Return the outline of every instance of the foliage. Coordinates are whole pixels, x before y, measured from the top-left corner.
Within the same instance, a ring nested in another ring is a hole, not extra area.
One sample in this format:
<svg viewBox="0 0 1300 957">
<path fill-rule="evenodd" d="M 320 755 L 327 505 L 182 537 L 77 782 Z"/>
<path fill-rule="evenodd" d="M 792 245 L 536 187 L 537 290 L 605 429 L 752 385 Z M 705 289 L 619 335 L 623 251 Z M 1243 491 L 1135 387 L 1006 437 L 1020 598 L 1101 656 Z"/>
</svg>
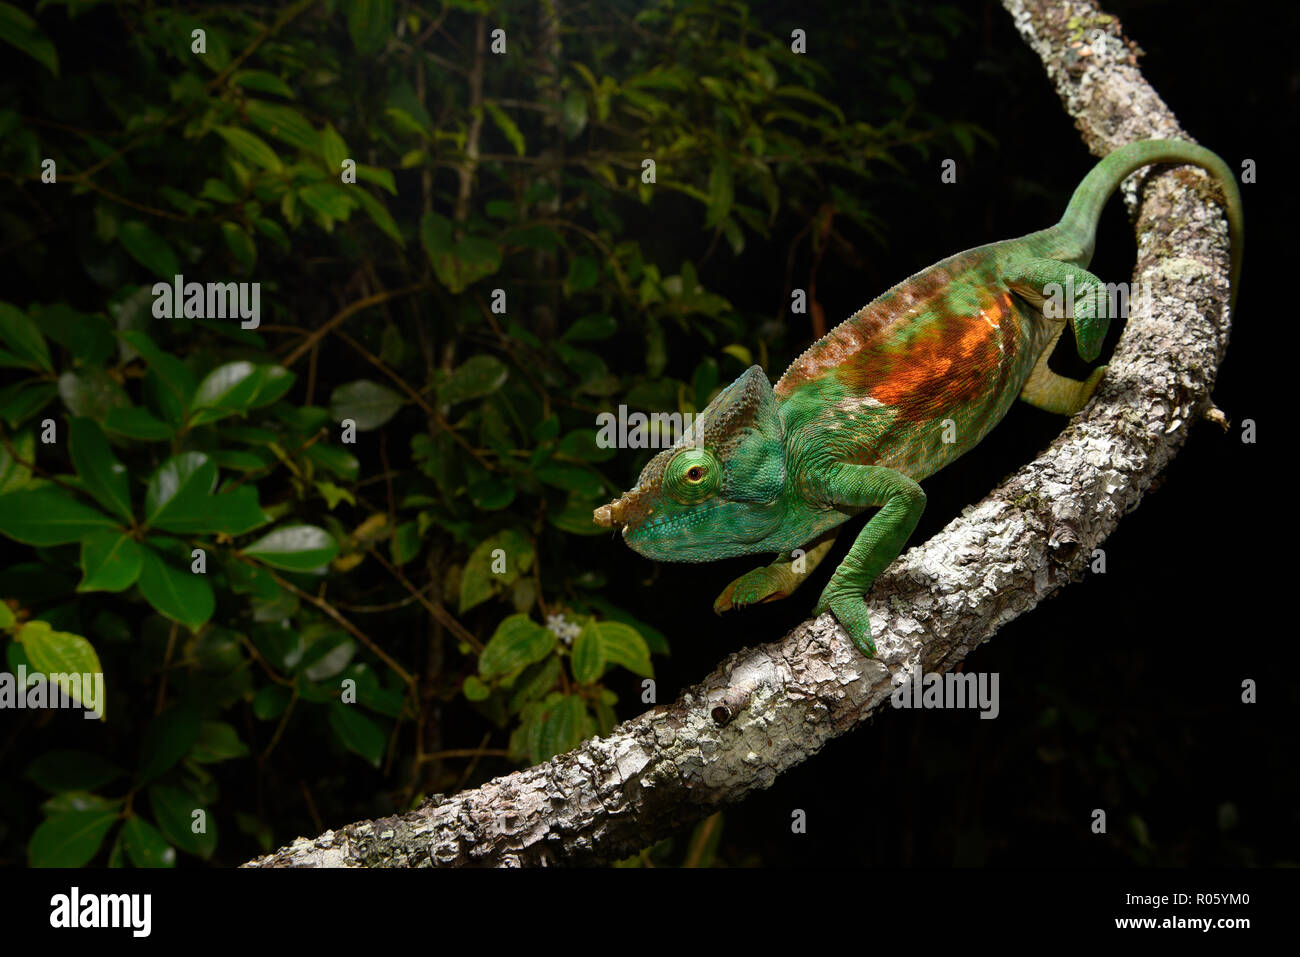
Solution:
<svg viewBox="0 0 1300 957">
<path fill-rule="evenodd" d="M 687 248 L 740 265 L 747 250 L 785 234 L 806 237 L 816 254 L 844 238 L 830 219 L 878 234 L 861 186 L 900 151 L 969 145 L 973 131 L 920 110 L 925 58 L 941 57 L 954 16 L 944 7 L 917 18 L 906 77 L 883 54 L 902 12 L 886 8 L 867 55 L 877 87 L 837 98 L 824 61 L 791 51 L 790 26 L 763 22 L 743 2 L 618 4 L 539 27 L 537 5 L 511 0 L 142 6 L 71 0 L 43 5 L 36 20 L 0 2 L 0 38 L 17 51 L 0 118 L 9 301 L 0 305 L 0 534 L 19 544 L 0 571 L 0 623 L 11 673 L 103 672 L 108 694 L 98 722 L 18 711 L 26 780 L 49 794 L 35 821 L 26 785 L 11 781 L 0 795 L 32 864 L 171 866 L 181 854 L 214 861 L 231 828 L 246 836 L 223 862 L 294 837 L 273 809 L 330 790 L 369 765 L 384 808 L 409 808 L 430 792 L 464 785 L 493 735 L 513 762 L 540 762 L 614 726 L 619 687 L 643 688 L 669 644 L 661 632 L 625 612 L 589 544 L 592 514 L 636 468 L 596 442 L 595 415 L 617 407 L 694 412 L 745 366 L 785 349 L 783 328 L 757 322 L 703 282 Z M 258 282 L 257 311 L 211 317 L 214 293 L 182 283 Z M 298 750 L 328 740 L 323 768 L 292 763 Z M 348 821 L 376 810 L 374 801 L 337 799 Z"/>
</svg>

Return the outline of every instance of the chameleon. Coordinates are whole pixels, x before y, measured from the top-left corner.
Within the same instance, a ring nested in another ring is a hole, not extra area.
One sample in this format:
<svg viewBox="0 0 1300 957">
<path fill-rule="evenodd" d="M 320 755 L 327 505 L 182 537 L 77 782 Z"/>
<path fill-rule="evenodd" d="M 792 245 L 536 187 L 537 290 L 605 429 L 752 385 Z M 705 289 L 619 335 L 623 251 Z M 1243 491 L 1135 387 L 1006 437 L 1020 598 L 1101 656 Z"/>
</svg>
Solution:
<svg viewBox="0 0 1300 957">
<path fill-rule="evenodd" d="M 1084 408 L 1106 371 L 1103 364 L 1079 382 L 1049 370 L 1048 359 L 1068 323 L 1081 359 L 1097 360 L 1111 320 L 1107 286 L 1087 269 L 1095 248 L 1097 223 L 1104 205 L 1126 177 L 1151 163 L 1189 164 L 1206 169 L 1224 192 L 1231 251 L 1230 308 L 1235 305 L 1242 251 L 1243 221 L 1240 196 L 1231 170 L 1217 154 L 1189 142 L 1149 139 L 1124 145 L 1100 160 L 1075 189 L 1061 220 L 1050 228 L 954 254 L 892 287 L 819 339 L 792 363 L 774 387 L 756 364 L 712 398 L 683 437 L 647 462 L 634 488 L 592 513 L 595 524 L 620 530 L 627 545 L 645 557 L 660 561 L 706 562 L 743 555 L 776 553 L 776 560 L 734 579 L 713 603 L 716 613 L 789 597 L 828 553 L 843 522 L 876 508 L 821 593 L 813 615 L 831 612 L 862 655 L 875 656 L 865 596 L 877 576 L 900 554 L 924 510 L 926 496 L 918 483 L 969 451 L 1003 418 L 1016 398 L 1049 412 L 1071 415 Z"/>
</svg>

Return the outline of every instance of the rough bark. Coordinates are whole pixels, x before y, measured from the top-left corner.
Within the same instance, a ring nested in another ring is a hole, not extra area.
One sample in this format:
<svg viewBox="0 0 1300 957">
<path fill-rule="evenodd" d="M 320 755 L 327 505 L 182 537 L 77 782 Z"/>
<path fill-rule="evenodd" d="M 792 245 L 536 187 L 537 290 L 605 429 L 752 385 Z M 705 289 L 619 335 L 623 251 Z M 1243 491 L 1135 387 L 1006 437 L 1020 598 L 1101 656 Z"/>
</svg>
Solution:
<svg viewBox="0 0 1300 957">
<path fill-rule="evenodd" d="M 1146 310 L 1135 307 L 1096 397 L 1046 451 L 925 543 L 909 550 L 878 579 L 867 598 L 879 657 L 869 661 L 857 653 L 829 615 L 803 623 L 779 641 L 733 654 L 670 705 L 657 707 L 566 754 L 400 816 L 359 823 L 290 845 L 254 862 L 253 866 L 383 866 L 534 865 L 607 862 L 624 856 L 725 804 L 740 800 L 868 718 L 916 668 L 946 672 L 1010 621 L 1085 572 L 1093 551 L 1139 501 L 1185 440 L 1190 424 L 1213 408 L 1208 397 L 1229 335 L 1227 224 L 1200 170 L 1162 167 L 1131 176 L 1122 192 L 1131 212 L 1137 207 L 1138 258 L 1134 279 L 1157 291 Z M 1046 71 L 1091 150 L 1100 156 L 1133 139 L 1187 136 L 1136 68 L 1136 53 L 1115 22 L 1084 1 L 1003 0 L 1018 29 L 1045 64 Z"/>
</svg>

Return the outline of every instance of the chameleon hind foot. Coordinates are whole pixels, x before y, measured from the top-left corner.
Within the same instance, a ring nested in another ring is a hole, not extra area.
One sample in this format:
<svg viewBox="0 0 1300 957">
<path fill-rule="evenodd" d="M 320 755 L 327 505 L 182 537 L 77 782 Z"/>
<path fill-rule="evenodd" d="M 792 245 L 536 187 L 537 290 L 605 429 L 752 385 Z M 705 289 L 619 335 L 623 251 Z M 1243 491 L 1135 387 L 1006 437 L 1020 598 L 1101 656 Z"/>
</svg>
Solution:
<svg viewBox="0 0 1300 957">
<path fill-rule="evenodd" d="M 1127 294 L 1122 308 L 1110 299 L 1111 289 L 1093 274 L 1073 264 L 1052 259 L 1032 258 L 1015 264 L 1004 270 L 1003 279 L 1009 288 L 1044 313 L 1046 319 L 1067 322 L 1073 331 L 1079 356 L 1090 363 L 1098 357 L 1112 318 L 1120 318 L 1127 310 Z"/>
<path fill-rule="evenodd" d="M 1084 382 L 1061 376 L 1047 368 L 1046 352 L 1031 374 L 1020 394 L 1020 399 L 1033 406 L 1055 414 L 1072 415 L 1081 410 L 1089 401 L 1107 370 L 1107 366 L 1102 366 L 1092 371 Z"/>
</svg>

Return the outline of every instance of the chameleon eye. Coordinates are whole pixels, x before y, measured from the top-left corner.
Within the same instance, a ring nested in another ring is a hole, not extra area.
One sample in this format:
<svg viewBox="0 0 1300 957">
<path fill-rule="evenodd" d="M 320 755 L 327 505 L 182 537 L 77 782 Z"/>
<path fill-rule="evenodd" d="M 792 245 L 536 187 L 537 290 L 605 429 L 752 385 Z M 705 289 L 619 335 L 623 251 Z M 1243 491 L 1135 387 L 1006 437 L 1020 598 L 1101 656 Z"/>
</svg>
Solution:
<svg viewBox="0 0 1300 957">
<path fill-rule="evenodd" d="M 672 459 L 665 473 L 665 487 L 669 494 L 680 503 L 689 505 L 705 501 L 718 490 L 718 470 L 714 468 L 716 462 L 711 452 L 698 448 L 689 448 L 681 451 Z"/>
</svg>

